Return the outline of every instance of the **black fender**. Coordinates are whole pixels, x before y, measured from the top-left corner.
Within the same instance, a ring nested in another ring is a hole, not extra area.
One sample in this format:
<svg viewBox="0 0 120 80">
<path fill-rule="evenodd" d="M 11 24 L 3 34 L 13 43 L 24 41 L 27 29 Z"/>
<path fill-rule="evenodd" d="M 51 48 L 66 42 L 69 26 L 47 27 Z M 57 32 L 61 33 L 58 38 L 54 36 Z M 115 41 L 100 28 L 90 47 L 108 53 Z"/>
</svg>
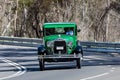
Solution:
<svg viewBox="0 0 120 80">
<path fill-rule="evenodd" d="M 83 57 L 83 52 L 82 45 L 81 47 L 80 45 L 76 47 L 75 50 L 76 53 L 81 53 Z"/>
<path fill-rule="evenodd" d="M 83 57 L 83 51 L 81 43 L 78 39 L 77 41 L 77 45 L 76 50 L 75 48 L 76 53 L 81 53 Z"/>
<path fill-rule="evenodd" d="M 38 55 L 43 55 L 45 52 L 46 51 L 44 45 L 40 45 L 38 48 Z"/>
</svg>

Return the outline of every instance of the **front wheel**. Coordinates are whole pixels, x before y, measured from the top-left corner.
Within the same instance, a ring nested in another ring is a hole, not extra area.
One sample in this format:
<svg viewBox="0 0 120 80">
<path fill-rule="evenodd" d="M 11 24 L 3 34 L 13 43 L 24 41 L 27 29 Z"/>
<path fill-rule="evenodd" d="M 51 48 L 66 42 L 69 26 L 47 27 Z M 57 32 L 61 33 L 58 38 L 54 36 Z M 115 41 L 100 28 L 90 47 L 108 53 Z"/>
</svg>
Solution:
<svg viewBox="0 0 120 80">
<path fill-rule="evenodd" d="M 40 60 L 39 58 L 39 63 L 40 71 L 43 71 L 44 69 L 44 59 L 42 57 Z"/>
<path fill-rule="evenodd" d="M 77 68 L 80 69 L 81 69 L 82 65 L 82 57 L 81 53 L 78 53 L 77 56 L 76 65 L 77 63 Z"/>
</svg>

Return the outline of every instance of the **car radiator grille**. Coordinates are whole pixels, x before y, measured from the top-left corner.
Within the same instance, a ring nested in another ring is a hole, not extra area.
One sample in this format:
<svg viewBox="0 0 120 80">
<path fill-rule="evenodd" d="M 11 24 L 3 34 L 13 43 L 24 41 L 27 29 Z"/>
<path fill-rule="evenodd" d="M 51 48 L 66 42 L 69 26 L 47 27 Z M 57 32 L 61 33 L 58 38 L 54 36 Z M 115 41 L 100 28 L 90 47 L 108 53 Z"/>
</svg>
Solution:
<svg viewBox="0 0 120 80">
<path fill-rule="evenodd" d="M 58 41 L 54 41 L 54 54 L 65 54 L 66 52 L 66 48 L 67 50 L 66 46 L 66 42 L 64 40 L 60 40 Z"/>
</svg>

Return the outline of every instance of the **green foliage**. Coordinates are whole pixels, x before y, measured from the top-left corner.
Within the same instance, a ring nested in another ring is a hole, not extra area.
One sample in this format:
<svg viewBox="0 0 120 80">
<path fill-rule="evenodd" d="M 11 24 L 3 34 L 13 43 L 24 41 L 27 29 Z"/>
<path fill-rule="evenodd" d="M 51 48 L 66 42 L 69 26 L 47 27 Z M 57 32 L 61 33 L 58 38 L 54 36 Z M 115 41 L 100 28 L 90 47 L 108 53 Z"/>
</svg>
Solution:
<svg viewBox="0 0 120 80">
<path fill-rule="evenodd" d="M 26 8 L 24 7 L 28 8 L 33 4 L 35 0 L 19 0 L 18 4 L 18 8 L 16 9 L 20 12 L 24 10 L 22 9 Z"/>
<path fill-rule="evenodd" d="M 19 0 L 19 5 L 26 6 L 28 7 L 32 5 L 30 4 L 33 4 L 34 0 Z"/>
</svg>

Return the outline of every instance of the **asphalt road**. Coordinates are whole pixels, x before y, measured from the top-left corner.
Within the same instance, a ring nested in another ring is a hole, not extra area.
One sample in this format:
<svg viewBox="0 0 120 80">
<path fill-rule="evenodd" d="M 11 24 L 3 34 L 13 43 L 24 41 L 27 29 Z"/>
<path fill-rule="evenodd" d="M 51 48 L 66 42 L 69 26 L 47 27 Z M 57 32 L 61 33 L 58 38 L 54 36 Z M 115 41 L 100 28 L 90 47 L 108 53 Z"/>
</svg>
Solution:
<svg viewBox="0 0 120 80">
<path fill-rule="evenodd" d="M 5 46 L 1 45 L 0 48 L 0 80 L 119 80 L 120 78 L 120 55 L 117 53 L 102 53 L 88 52 L 84 52 L 84 58 L 82 65 L 82 69 L 76 69 L 75 66 L 75 62 L 56 63 L 44 63 L 47 65 L 45 66 L 46 70 L 44 71 L 39 71 L 39 69 L 37 57 L 37 53 L 36 48 L 24 47 L 9 46 Z"/>
</svg>

